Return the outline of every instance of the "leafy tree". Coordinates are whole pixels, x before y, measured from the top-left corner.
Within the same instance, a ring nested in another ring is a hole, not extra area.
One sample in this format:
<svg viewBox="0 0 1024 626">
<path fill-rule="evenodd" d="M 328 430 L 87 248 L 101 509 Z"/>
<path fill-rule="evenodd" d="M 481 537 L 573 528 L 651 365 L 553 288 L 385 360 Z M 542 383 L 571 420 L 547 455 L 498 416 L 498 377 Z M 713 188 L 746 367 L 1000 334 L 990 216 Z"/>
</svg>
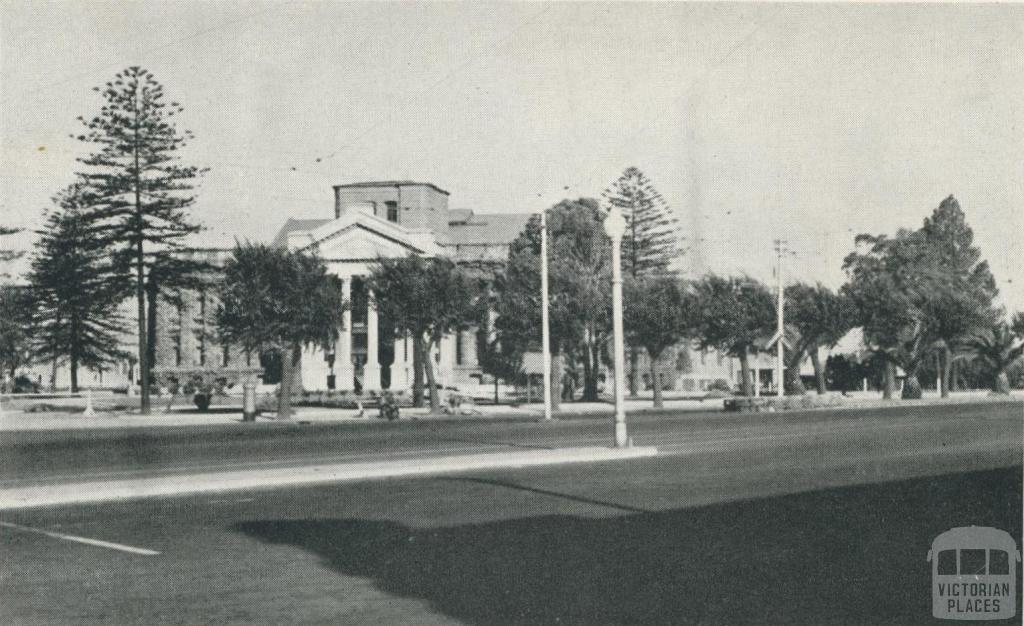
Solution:
<svg viewBox="0 0 1024 626">
<path fill-rule="evenodd" d="M 225 267 L 219 295 L 220 305 L 217 312 L 217 325 L 221 337 L 255 354 L 269 352 L 278 354 L 283 366 L 279 397 L 278 419 L 291 418 L 291 395 L 294 382 L 293 372 L 304 346 L 317 345 L 325 348 L 336 342 L 344 309 L 349 305 L 344 300 L 341 281 L 329 273 L 321 260 L 314 256 L 264 245 L 247 243 L 237 245 Z"/>
<path fill-rule="evenodd" d="M 994 279 L 978 248 L 973 245 L 973 234 L 956 199 L 949 195 L 917 231 L 901 230 L 893 237 L 862 235 L 857 238 L 859 249 L 847 257 L 845 267 L 850 278 L 846 291 L 857 303 L 864 319 L 866 339 L 889 358 L 886 397 L 891 397 L 893 365 L 898 364 L 906 371 L 903 397 L 920 397 L 917 372 L 929 354 L 937 350 L 940 356 L 944 396 L 948 394 L 954 355 L 976 328 L 991 325 L 995 315 L 992 303 L 997 292 Z"/>
<path fill-rule="evenodd" d="M 549 271 L 549 319 L 552 362 L 552 399 L 554 411 L 559 408 L 563 356 L 582 364 L 584 383 L 583 400 L 594 401 L 598 396 L 598 379 L 602 349 L 611 329 L 610 266 L 610 243 L 603 229 L 603 214 L 596 200 L 582 198 L 578 200 L 564 200 L 547 211 Z M 541 306 L 540 301 L 540 218 L 535 216 L 529 221 L 521 234 L 512 242 L 503 281 L 499 285 L 496 323 L 499 341 L 510 350 L 523 352 L 540 349 Z"/>
<path fill-rule="evenodd" d="M 671 276 L 662 276 L 654 278 L 627 281 L 625 290 L 624 325 L 633 344 L 643 347 L 647 352 L 653 389 L 655 408 L 663 407 L 662 387 L 658 379 L 657 362 L 664 352 L 692 333 L 690 326 L 696 317 L 696 301 L 679 279 Z"/>
<path fill-rule="evenodd" d="M 856 238 L 857 250 L 846 257 L 843 264 L 849 280 L 841 291 L 856 304 L 858 323 L 863 327 L 865 344 L 871 350 L 885 359 L 884 398 L 890 399 L 895 391 L 895 366 L 903 367 L 906 376 L 903 397 L 920 397 L 920 386 L 917 380 L 917 371 L 928 354 L 930 343 L 926 331 L 925 303 L 942 275 L 928 263 L 929 251 L 920 232 L 901 229 L 894 237 L 861 235 Z"/>
<path fill-rule="evenodd" d="M 400 258 L 379 258 L 374 263 L 368 283 L 373 293 L 373 303 L 382 318 L 390 320 L 399 336 L 410 335 L 414 344 L 414 359 L 418 354 L 423 364 L 430 392 L 431 412 L 440 412 L 440 402 L 432 360 L 429 356 L 432 347 L 437 346 L 445 335 L 467 329 L 479 318 L 479 295 L 476 281 L 465 271 L 446 258 L 423 258 L 416 254 Z M 414 384 L 414 395 L 422 397 L 422 388 L 416 389 Z"/>
<path fill-rule="evenodd" d="M 123 321 L 117 310 L 122 298 L 123 270 L 119 264 L 112 262 L 86 213 L 88 202 L 85 187 L 76 183 L 54 198 L 60 209 L 49 215 L 44 230 L 40 231 L 30 272 L 33 314 L 38 356 L 56 362 L 67 359 L 70 367 L 71 391 L 78 392 L 78 371 L 80 366 L 98 367 L 124 356 L 119 347 L 118 337 Z"/>
<path fill-rule="evenodd" d="M 622 241 L 622 269 L 624 276 L 636 279 L 658 275 L 667 272 L 673 260 L 681 254 L 676 235 L 676 225 L 678 221 L 671 213 L 671 209 L 649 179 L 637 167 L 627 167 L 623 173 L 602 195 L 604 203 L 608 208 L 619 207 L 626 221 L 626 229 Z M 629 384 L 631 396 L 637 396 L 637 371 L 638 355 L 637 346 L 630 342 L 630 367 Z"/>
<path fill-rule="evenodd" d="M 843 392 L 858 391 L 861 387 L 864 379 L 868 379 L 874 384 L 878 384 L 882 379 L 883 373 L 881 367 L 885 365 L 877 355 L 862 362 L 850 355 L 840 354 L 829 355 L 825 364 L 825 375 L 829 387 Z"/>
<path fill-rule="evenodd" d="M 498 379 L 515 383 L 520 380 L 523 374 L 522 364 L 523 358 L 521 347 L 514 344 L 504 345 L 499 339 L 490 314 L 498 309 L 498 294 L 503 290 L 500 285 L 504 283 L 504 276 L 500 270 L 492 276 L 492 281 L 484 285 L 481 291 L 482 296 L 476 335 L 477 359 L 482 371 L 494 377 L 495 381 L 495 391 L 494 402 L 498 404 Z"/>
<path fill-rule="evenodd" d="M 787 329 L 791 346 L 786 358 L 787 374 L 795 390 L 799 384 L 799 367 L 805 357 L 810 356 L 814 370 L 818 394 L 826 393 L 825 372 L 819 357 L 819 348 L 833 348 L 856 323 L 856 311 L 853 302 L 847 297 L 832 291 L 820 283 L 814 286 L 798 283 L 786 287 L 785 296 Z"/>
<path fill-rule="evenodd" d="M 1024 339 L 1024 311 L 1014 314 L 1010 323 L 1010 327 L 1013 333 L 1015 333 L 1020 338 Z"/>
<path fill-rule="evenodd" d="M 990 377 L 992 388 L 996 393 L 1004 394 L 1009 393 L 1010 387 L 1006 371 L 1024 355 L 1024 333 L 1016 332 L 1012 325 L 1002 322 L 998 322 L 989 328 L 978 332 L 966 341 L 968 347 L 978 361 L 984 365 Z M 1016 322 L 1021 319 L 1019 313 Z"/>
<path fill-rule="evenodd" d="M 86 167 L 81 174 L 91 188 L 93 217 L 99 224 L 99 232 L 110 247 L 134 268 L 138 323 L 138 354 L 141 378 L 141 412 L 147 415 L 150 410 L 150 380 L 147 341 L 146 276 L 158 257 L 153 254 L 179 248 L 187 236 L 198 231 L 200 227 L 190 221 L 187 210 L 195 201 L 192 191 L 200 169 L 180 164 L 178 154 L 192 136 L 189 131 L 179 132 L 174 119 L 183 109 L 178 103 L 165 101 L 163 87 L 147 70 L 134 66 L 120 72 L 102 88 L 95 88 L 105 100 L 101 112 L 90 120 L 81 119 L 87 129 L 77 139 L 98 146 L 92 155 L 78 160 Z"/>
<path fill-rule="evenodd" d="M 0 379 L 5 372 L 12 380 L 16 375 L 17 369 L 29 364 L 32 345 L 32 324 L 30 291 L 22 286 L 2 285 L 0 289 Z"/>
<path fill-rule="evenodd" d="M 973 244 L 973 231 L 967 224 L 965 215 L 955 197 L 950 194 L 924 221 L 921 232 L 930 253 L 929 263 L 933 269 L 941 272 L 942 280 L 936 282 L 932 297 L 927 298 L 925 310 L 929 333 L 939 353 L 942 370 L 942 397 L 948 397 L 954 353 L 962 347 L 975 329 L 990 327 L 998 317 L 992 303 L 998 292 L 987 262 L 982 259 L 980 249 Z"/>
<path fill-rule="evenodd" d="M 697 309 L 700 313 L 696 324 L 698 341 L 702 349 L 713 348 L 740 360 L 742 376 L 742 392 L 746 397 L 753 394 L 749 357 L 758 342 L 771 335 L 776 322 L 774 299 L 766 286 L 760 282 L 748 277 L 724 277 L 709 275 L 696 283 L 695 288 Z"/>
</svg>

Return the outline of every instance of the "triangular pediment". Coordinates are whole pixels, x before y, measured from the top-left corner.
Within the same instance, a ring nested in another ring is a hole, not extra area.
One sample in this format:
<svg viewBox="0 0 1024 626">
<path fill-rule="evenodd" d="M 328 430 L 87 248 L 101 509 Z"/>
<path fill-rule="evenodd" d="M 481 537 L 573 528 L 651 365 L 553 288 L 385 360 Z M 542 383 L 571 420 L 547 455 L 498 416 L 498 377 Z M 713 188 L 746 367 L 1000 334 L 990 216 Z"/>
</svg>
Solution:
<svg viewBox="0 0 1024 626">
<path fill-rule="evenodd" d="M 289 242 L 289 246 L 305 250 L 316 249 L 321 258 L 335 260 L 368 260 L 380 257 L 398 257 L 413 254 L 432 256 L 439 252 L 431 233 L 411 232 L 397 225 L 370 215 L 358 214 L 344 216 L 302 235 L 302 240 Z"/>
</svg>

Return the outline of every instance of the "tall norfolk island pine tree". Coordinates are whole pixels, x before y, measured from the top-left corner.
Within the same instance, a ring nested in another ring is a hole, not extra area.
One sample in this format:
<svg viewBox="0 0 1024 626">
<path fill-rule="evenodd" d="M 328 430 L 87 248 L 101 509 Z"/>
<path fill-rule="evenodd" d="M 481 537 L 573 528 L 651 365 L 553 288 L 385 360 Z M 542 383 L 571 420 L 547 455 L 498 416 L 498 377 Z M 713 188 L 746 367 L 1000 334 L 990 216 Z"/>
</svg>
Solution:
<svg viewBox="0 0 1024 626">
<path fill-rule="evenodd" d="M 79 184 L 70 187 L 55 198 L 60 210 L 50 214 L 44 230 L 40 231 L 30 271 L 32 313 L 37 356 L 56 362 L 66 358 L 69 364 L 71 392 L 78 391 L 77 373 L 80 366 L 99 367 L 122 355 L 118 347 L 118 336 L 122 321 L 116 309 L 123 298 L 124 276 L 116 263 L 112 263 L 103 242 L 98 239 L 84 210 L 83 186 Z"/>
<path fill-rule="evenodd" d="M 146 315 L 146 278 L 154 259 L 181 246 L 185 237 L 201 229 L 190 220 L 186 210 L 194 203 L 193 183 L 201 171 L 195 167 L 180 165 L 177 153 L 191 137 L 190 131 L 178 131 L 173 118 L 183 110 L 178 103 L 165 101 L 162 87 L 147 70 L 134 66 L 120 72 L 99 91 L 105 101 L 100 113 L 90 120 L 81 119 L 88 130 L 77 139 L 97 146 L 95 153 L 79 160 L 86 168 L 80 174 L 90 188 L 90 220 L 95 222 L 98 235 L 114 251 L 123 253 L 122 257 L 134 270 L 134 284 L 138 314 L 138 360 L 140 364 L 141 412 L 148 415 L 150 409 L 149 368 Z"/>
<path fill-rule="evenodd" d="M 680 254 L 675 228 L 678 220 L 672 216 L 670 208 L 649 179 L 637 167 L 628 167 L 619 178 L 602 194 L 604 203 L 608 208 L 619 207 L 626 221 L 626 231 L 622 240 L 622 270 L 624 275 L 635 280 L 653 277 L 667 272 L 673 259 Z M 636 396 L 638 375 L 637 369 L 640 343 L 635 336 L 627 336 L 630 363 L 629 386 L 631 396 Z"/>
</svg>

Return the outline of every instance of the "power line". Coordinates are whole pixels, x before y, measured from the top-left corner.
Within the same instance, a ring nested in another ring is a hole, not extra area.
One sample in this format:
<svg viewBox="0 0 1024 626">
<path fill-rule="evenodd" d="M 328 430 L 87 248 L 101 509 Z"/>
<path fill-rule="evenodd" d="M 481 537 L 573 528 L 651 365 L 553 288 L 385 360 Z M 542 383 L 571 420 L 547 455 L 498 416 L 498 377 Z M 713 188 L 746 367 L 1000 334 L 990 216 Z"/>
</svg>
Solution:
<svg viewBox="0 0 1024 626">
<path fill-rule="evenodd" d="M 137 54 L 138 59 L 144 57 L 154 52 L 168 48 L 200 37 L 210 33 L 261 17 L 276 8 L 275 4 L 263 10 L 251 13 L 243 17 L 227 21 L 195 32 L 186 36 L 175 39 L 145 50 Z M 77 79 L 86 76 L 123 67 L 123 63 L 115 63 L 68 75 L 59 80 L 19 94 L 19 97 L 34 95 Z M 5 102 L 10 99 L 4 98 Z"/>
<path fill-rule="evenodd" d="M 381 118 L 354 138 L 341 145 L 329 154 L 323 154 L 314 158 L 313 163 L 318 164 L 333 159 L 339 154 L 353 147 L 360 141 L 385 124 L 391 121 L 391 114 Z M 449 72 L 442 78 L 418 90 L 406 98 L 406 102 L 414 102 L 422 95 L 447 82 L 462 70 L 479 60 L 482 56 L 473 56 Z M 554 4 L 546 4 L 542 9 L 514 27 L 506 36 L 492 46 L 492 51 L 504 45 L 510 41 L 524 28 L 537 20 L 553 8 Z"/>
</svg>

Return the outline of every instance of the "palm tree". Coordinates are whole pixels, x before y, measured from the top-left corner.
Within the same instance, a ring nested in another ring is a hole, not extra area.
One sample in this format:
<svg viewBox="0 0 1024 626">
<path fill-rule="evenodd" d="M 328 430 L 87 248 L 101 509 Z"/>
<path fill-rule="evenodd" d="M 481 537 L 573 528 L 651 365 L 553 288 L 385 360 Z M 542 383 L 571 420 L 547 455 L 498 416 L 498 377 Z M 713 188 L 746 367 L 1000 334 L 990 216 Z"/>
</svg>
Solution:
<svg viewBox="0 0 1024 626">
<path fill-rule="evenodd" d="M 1019 332 L 1024 329 L 1024 316 L 1017 314 L 1012 327 L 1004 322 L 999 322 L 987 330 L 977 333 L 968 340 L 967 344 L 972 355 L 984 364 L 991 374 L 993 389 L 996 393 L 1009 394 L 1009 384 L 1006 370 L 1024 354 L 1024 333 Z"/>
</svg>

